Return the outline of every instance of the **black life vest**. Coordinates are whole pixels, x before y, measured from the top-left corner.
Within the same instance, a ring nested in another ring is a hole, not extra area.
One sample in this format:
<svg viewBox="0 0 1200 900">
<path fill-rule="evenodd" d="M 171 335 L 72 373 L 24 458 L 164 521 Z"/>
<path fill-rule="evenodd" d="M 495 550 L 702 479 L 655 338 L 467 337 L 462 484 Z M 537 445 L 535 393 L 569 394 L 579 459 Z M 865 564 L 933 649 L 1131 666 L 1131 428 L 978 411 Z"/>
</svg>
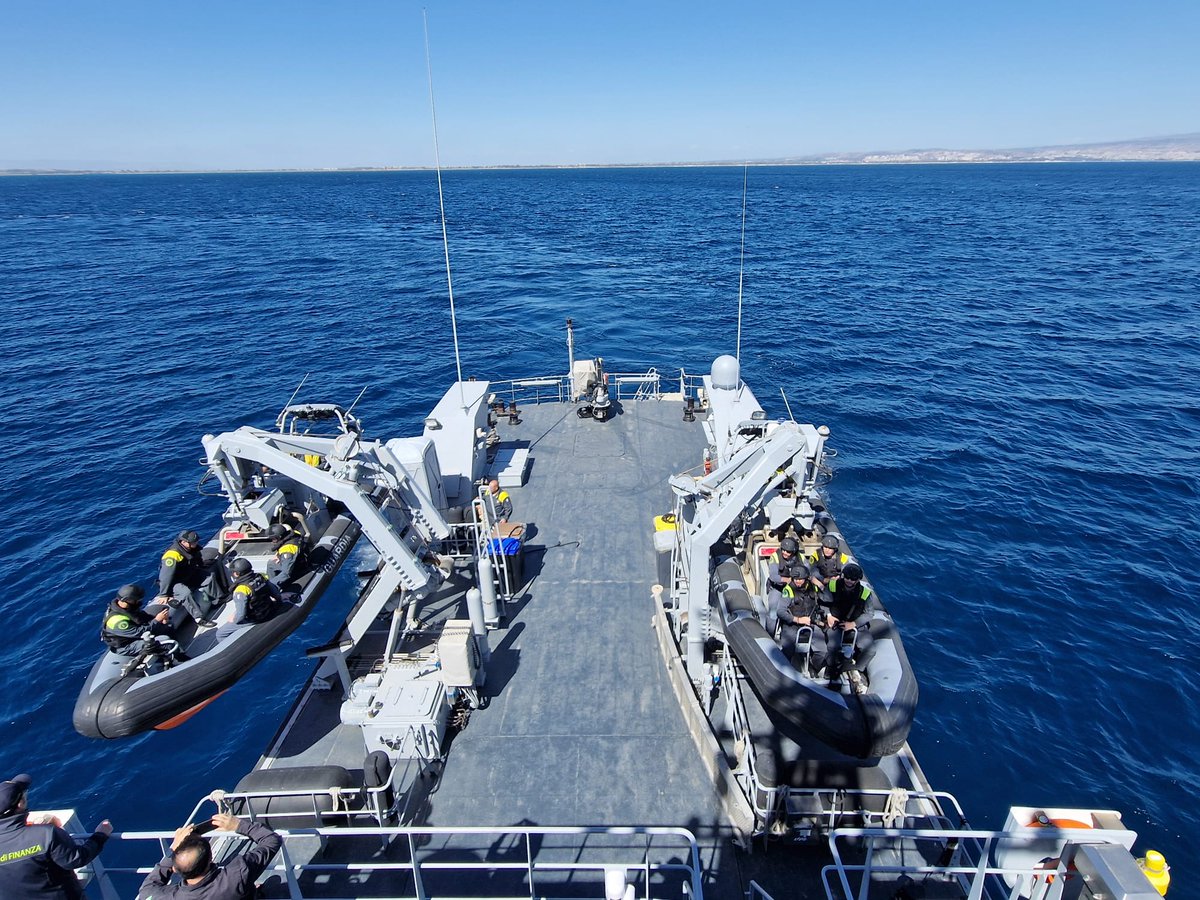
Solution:
<svg viewBox="0 0 1200 900">
<path fill-rule="evenodd" d="M 105 613 L 100 636 L 102 641 L 110 650 L 117 651 L 126 647 L 143 636 L 145 622 L 140 620 L 145 616 L 137 611 L 123 609 L 112 602 Z"/>
<path fill-rule="evenodd" d="M 253 573 L 235 581 L 232 597 L 243 601 L 244 614 L 241 622 L 246 623 L 256 623 L 268 620 L 274 612 L 275 602 L 270 583 L 261 573 Z"/>
</svg>

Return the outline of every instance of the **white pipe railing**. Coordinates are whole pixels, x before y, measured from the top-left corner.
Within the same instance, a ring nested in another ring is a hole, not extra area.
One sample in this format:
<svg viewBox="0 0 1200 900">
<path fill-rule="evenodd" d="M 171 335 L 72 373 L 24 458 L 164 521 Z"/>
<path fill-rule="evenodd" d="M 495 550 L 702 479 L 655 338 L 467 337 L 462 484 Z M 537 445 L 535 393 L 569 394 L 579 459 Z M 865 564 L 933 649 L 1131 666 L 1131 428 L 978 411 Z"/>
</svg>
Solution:
<svg viewBox="0 0 1200 900">
<path fill-rule="evenodd" d="M 433 895 L 425 886 L 426 878 L 442 873 L 454 873 L 454 884 L 461 896 L 548 900 L 555 884 L 565 886 L 564 895 L 579 896 L 580 883 L 597 886 L 595 896 L 602 897 L 606 871 L 623 868 L 638 897 L 671 900 L 703 900 L 703 885 L 697 841 L 688 829 L 672 827 L 566 826 L 562 827 L 477 827 L 367 827 L 279 830 L 283 845 L 263 876 L 282 875 L 291 900 L 353 900 L 357 893 L 341 899 L 330 882 L 338 875 L 347 878 L 347 890 L 364 877 L 395 884 L 378 885 L 384 892 L 371 891 L 371 896 L 429 900 Z M 171 843 L 173 831 L 114 832 L 105 850 L 105 865 L 96 867 L 94 883 L 104 900 L 130 896 L 155 865 L 121 865 L 119 858 L 138 844 L 153 845 L 156 864 Z M 219 862 L 237 856 L 246 840 L 242 835 L 213 831 L 214 856 Z M 517 894 L 487 891 L 495 872 L 521 873 L 528 892 Z M 399 859 L 389 860 L 380 854 L 380 841 L 392 846 Z M 461 853 L 471 859 L 438 860 L 434 858 L 441 851 Z M 323 862 L 315 860 L 352 857 L 356 846 L 364 858 L 347 862 Z M 319 839 L 322 852 L 309 861 L 303 861 Z M 354 844 L 354 839 L 373 838 L 366 844 Z M 569 839 L 548 847 L 553 838 Z M 557 850 L 564 851 L 562 858 L 551 859 Z M 446 898 L 445 891 L 436 891 L 436 897 Z"/>
</svg>

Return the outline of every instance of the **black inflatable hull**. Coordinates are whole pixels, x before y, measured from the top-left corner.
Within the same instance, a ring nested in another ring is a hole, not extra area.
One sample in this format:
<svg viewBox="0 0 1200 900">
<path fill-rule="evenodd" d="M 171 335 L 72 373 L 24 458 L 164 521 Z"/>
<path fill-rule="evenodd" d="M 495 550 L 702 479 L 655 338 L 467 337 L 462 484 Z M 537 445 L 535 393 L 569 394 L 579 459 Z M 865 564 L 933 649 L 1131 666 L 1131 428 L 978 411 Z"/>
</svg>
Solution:
<svg viewBox="0 0 1200 900">
<path fill-rule="evenodd" d="M 797 742 L 813 736 L 838 752 L 857 759 L 873 759 L 900 751 L 909 733 L 918 698 L 918 686 L 897 631 L 887 611 L 880 611 L 870 624 L 875 653 L 866 668 L 871 689 L 862 694 L 828 689 L 823 681 L 817 681 L 800 674 L 764 628 L 748 594 L 742 572 L 736 561 L 728 560 L 718 565 L 714 578 L 717 605 L 723 616 L 725 639 L 775 727 L 783 735 Z"/>
<path fill-rule="evenodd" d="M 361 528 L 347 516 L 336 516 L 308 555 L 308 570 L 293 582 L 300 595 L 297 605 L 264 622 L 240 630 L 204 654 L 168 670 L 149 676 L 121 676 L 120 669 L 128 659 L 106 652 L 95 663 L 77 701 L 73 716 L 74 727 L 83 736 L 110 739 L 130 736 L 152 729 L 167 729 L 182 723 L 221 695 L 293 632 L 307 617 L 357 540 Z"/>
</svg>

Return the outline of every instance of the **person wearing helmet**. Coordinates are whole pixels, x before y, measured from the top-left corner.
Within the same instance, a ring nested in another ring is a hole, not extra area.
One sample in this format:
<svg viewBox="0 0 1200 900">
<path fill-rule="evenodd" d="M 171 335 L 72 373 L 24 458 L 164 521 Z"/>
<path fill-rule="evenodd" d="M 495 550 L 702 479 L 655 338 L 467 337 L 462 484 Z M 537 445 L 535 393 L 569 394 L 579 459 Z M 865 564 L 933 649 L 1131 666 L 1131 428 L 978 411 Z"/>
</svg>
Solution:
<svg viewBox="0 0 1200 900">
<path fill-rule="evenodd" d="M 782 604 L 782 590 L 789 582 L 789 572 L 793 564 L 797 563 L 799 546 L 793 537 L 784 537 L 778 548 L 769 558 L 767 578 L 767 606 L 771 619 L 768 623 L 768 631 L 775 632 L 775 617 Z"/>
<path fill-rule="evenodd" d="M 820 547 L 813 553 L 809 555 L 807 562 L 810 567 L 813 583 L 820 589 L 825 588 L 830 580 L 840 574 L 844 566 L 850 561 L 850 557 L 841 550 L 841 542 L 839 537 L 836 533 L 830 532 L 823 537 Z"/>
<path fill-rule="evenodd" d="M 231 564 L 232 583 L 233 587 L 230 597 L 234 605 L 232 624 L 237 625 L 255 624 L 269 620 L 278 610 L 282 599 L 278 588 L 272 584 L 261 574 L 254 571 L 250 561 L 241 556 Z"/>
<path fill-rule="evenodd" d="M 864 572 L 857 563 L 848 562 L 839 574 L 829 580 L 821 600 L 826 613 L 824 625 L 828 650 L 826 667 L 831 683 L 835 681 L 847 660 L 840 649 L 854 640 L 853 656 L 862 661 L 869 657 L 870 641 L 868 626 L 872 611 L 873 591 L 863 582 Z"/>
<path fill-rule="evenodd" d="M 782 539 L 777 550 L 769 558 L 768 581 L 773 590 L 781 590 L 787 581 L 784 575 L 785 571 L 798 561 L 799 544 L 795 539 L 789 536 Z"/>
<path fill-rule="evenodd" d="M 275 585 L 283 585 L 290 580 L 294 569 L 304 550 L 304 541 L 303 536 L 282 524 L 273 524 L 268 532 L 274 554 L 268 564 L 268 580 Z"/>
<path fill-rule="evenodd" d="M 128 584 L 121 587 L 109 604 L 102 623 L 101 639 L 111 652 L 124 657 L 138 657 L 147 652 L 163 657 L 166 661 L 182 661 L 184 657 L 171 629 L 166 623 L 169 610 L 165 608 L 154 608 L 155 614 L 141 608 L 145 592 L 138 584 Z"/>
<path fill-rule="evenodd" d="M 159 600 L 174 608 L 182 607 L 201 627 L 216 624 L 207 618 L 207 612 L 197 592 L 202 586 L 209 574 L 203 560 L 198 534 L 193 530 L 184 530 L 161 557 L 159 576 Z"/>
<path fill-rule="evenodd" d="M 788 582 L 780 591 L 780 604 L 776 612 L 780 626 L 780 642 L 783 652 L 796 667 L 807 674 L 814 663 L 818 667 L 825 662 L 826 652 L 824 630 L 815 626 L 814 619 L 819 610 L 819 590 L 811 583 L 809 567 L 797 559 L 787 570 Z M 797 650 L 804 645 L 809 646 L 809 652 L 802 658 L 797 657 Z"/>
</svg>

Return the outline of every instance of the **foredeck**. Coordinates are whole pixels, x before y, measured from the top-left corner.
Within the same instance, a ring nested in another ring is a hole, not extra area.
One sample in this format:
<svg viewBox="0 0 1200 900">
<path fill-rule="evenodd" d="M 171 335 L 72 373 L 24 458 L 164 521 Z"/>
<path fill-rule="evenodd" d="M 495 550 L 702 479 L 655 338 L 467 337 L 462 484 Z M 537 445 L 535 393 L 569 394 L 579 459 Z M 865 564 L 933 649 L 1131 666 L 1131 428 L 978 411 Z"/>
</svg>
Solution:
<svg viewBox="0 0 1200 900">
<path fill-rule="evenodd" d="M 489 633 L 491 657 L 483 694 L 487 705 L 472 712 L 468 726 L 454 735 L 438 785 L 413 802 L 414 825 L 447 826 L 665 825 L 686 827 L 696 835 L 715 896 L 732 896 L 742 889 L 733 859 L 732 829 L 724 822 L 720 788 L 704 768 L 675 697 L 653 632 L 653 517 L 672 509 L 668 476 L 701 465 L 705 440 L 701 421 L 685 422 L 681 400 L 621 400 L 615 416 L 603 422 L 577 416 L 574 404 L 550 402 L 521 408 L 519 425 L 499 424 L 502 446 L 527 446 L 531 458 L 526 485 L 511 489 L 515 520 L 527 523 L 523 579 L 501 628 Z M 337 765 L 360 771 L 365 751 L 359 729 L 338 723 L 339 691 L 309 692 L 263 765 Z M 461 568 L 444 589 L 426 603 L 423 620 L 466 616 L 462 600 L 471 573 Z M 372 644 L 381 650 L 387 626 L 381 622 L 359 661 L 359 670 L 370 667 Z"/>
</svg>

